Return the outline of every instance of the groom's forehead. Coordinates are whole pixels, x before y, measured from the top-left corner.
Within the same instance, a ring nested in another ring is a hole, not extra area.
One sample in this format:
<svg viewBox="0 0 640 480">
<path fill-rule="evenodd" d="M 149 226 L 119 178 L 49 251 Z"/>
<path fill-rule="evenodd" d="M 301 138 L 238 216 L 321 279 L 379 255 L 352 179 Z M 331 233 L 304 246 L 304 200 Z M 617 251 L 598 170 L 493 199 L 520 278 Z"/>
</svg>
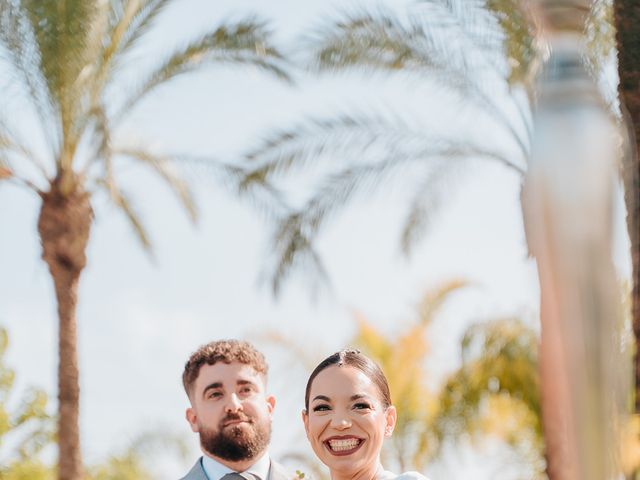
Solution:
<svg viewBox="0 0 640 480">
<path fill-rule="evenodd" d="M 266 375 L 256 371 L 251 365 L 235 362 L 229 363 L 221 362 L 217 362 L 213 364 L 204 364 L 200 369 L 196 383 L 199 389 L 203 388 L 213 383 L 220 387 L 247 384 L 254 384 L 260 386 L 265 386 L 266 382 Z"/>
</svg>

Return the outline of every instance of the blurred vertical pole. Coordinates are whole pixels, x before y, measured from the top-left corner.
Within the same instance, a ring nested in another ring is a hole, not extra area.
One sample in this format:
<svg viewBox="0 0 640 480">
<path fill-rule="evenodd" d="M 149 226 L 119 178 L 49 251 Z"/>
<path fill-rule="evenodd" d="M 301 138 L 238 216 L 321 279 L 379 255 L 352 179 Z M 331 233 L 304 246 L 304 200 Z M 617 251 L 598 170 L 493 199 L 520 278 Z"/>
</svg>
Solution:
<svg viewBox="0 0 640 480">
<path fill-rule="evenodd" d="M 637 349 L 640 344 L 640 160 L 638 156 L 640 136 L 640 2 L 636 0 L 614 0 L 614 18 L 616 30 L 619 81 L 618 90 L 621 109 L 626 115 L 629 126 L 629 148 L 623 164 L 625 191 L 625 202 L 627 210 L 627 224 L 631 247 L 632 271 L 632 321 L 636 347 L 634 366 L 635 390 L 635 413 L 640 415 L 640 356 Z"/>
<path fill-rule="evenodd" d="M 620 296 L 612 258 L 612 211 L 617 172 L 619 137 L 615 122 L 610 116 L 595 84 L 583 66 L 584 45 L 582 31 L 591 2 L 587 0 L 538 0 L 537 5 L 551 54 L 538 80 L 538 102 L 535 114 L 532 156 L 523 187 L 523 211 L 528 245 L 537 262 L 541 291 L 541 329 L 540 366 L 543 418 L 546 447 L 547 472 L 551 480 L 610 480 L 618 477 L 618 434 L 625 397 L 626 368 L 620 342 Z"/>
</svg>

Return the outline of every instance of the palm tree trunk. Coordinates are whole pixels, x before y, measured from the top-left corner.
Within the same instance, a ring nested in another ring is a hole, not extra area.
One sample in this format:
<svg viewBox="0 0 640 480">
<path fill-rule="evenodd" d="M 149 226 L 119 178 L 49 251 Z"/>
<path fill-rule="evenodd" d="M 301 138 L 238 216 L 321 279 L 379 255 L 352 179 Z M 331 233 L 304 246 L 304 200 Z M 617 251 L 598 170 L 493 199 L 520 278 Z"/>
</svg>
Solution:
<svg viewBox="0 0 640 480">
<path fill-rule="evenodd" d="M 89 196 L 73 178 L 68 193 L 62 188 L 63 183 L 59 177 L 50 184 L 50 190 L 41 194 L 42 204 L 38 225 L 38 229 L 43 249 L 43 258 L 49 268 L 54 284 L 59 316 L 58 413 L 58 441 L 59 447 L 58 476 L 59 480 L 79 480 L 83 478 L 79 428 L 79 374 L 77 348 L 77 330 L 76 311 L 78 296 L 78 287 L 80 275 L 86 264 L 86 250 L 92 218 L 92 212 Z"/>
<path fill-rule="evenodd" d="M 636 347 L 634 363 L 635 379 L 635 413 L 640 413 L 640 357 L 638 351 L 640 344 L 640 225 L 640 163 L 638 158 L 640 134 L 640 3 L 636 0 L 616 0 L 614 4 L 614 15 L 617 32 L 616 36 L 618 56 L 618 70 L 620 79 L 618 91 L 621 104 L 631 124 L 630 128 L 636 136 L 630 140 L 635 143 L 635 149 L 625 163 L 623 172 L 625 184 L 625 200 L 627 211 L 627 224 L 631 247 L 632 273 L 632 321 Z"/>
</svg>

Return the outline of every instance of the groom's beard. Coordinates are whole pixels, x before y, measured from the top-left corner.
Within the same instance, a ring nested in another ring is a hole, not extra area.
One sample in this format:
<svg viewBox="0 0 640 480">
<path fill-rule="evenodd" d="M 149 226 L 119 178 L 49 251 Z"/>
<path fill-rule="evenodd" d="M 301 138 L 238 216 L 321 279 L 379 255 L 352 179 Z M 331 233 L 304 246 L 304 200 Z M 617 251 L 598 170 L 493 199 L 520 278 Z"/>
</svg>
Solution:
<svg viewBox="0 0 640 480">
<path fill-rule="evenodd" d="M 230 461 L 238 461 L 252 459 L 266 449 L 270 440 L 271 426 L 269 420 L 261 421 L 237 414 L 228 414 L 220 423 L 219 428 L 215 431 L 202 426 L 199 427 L 200 442 L 203 449 L 207 452 L 219 458 Z M 224 426 L 228 421 L 243 420 L 249 422 L 236 425 Z"/>
</svg>

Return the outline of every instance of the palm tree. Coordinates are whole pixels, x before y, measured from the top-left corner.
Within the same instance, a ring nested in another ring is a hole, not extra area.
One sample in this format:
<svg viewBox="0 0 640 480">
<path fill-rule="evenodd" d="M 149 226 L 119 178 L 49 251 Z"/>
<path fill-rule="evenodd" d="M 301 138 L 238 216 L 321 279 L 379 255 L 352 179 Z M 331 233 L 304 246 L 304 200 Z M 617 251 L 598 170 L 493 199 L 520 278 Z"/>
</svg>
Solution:
<svg viewBox="0 0 640 480">
<path fill-rule="evenodd" d="M 115 176 L 118 162 L 140 162 L 162 177 L 174 190 L 191 217 L 195 218 L 196 212 L 188 186 L 173 169 L 171 163 L 181 157 L 157 154 L 144 147 L 120 148 L 113 139 L 125 119 L 141 102 L 161 86 L 210 64 L 222 63 L 251 65 L 283 79 L 288 78 L 283 57 L 272 45 L 266 24 L 256 18 L 219 25 L 158 61 L 148 74 L 135 84 L 122 84 L 122 71 L 134 59 L 135 51 L 148 37 L 161 13 L 174 2 L 170 0 L 0 0 L 0 60 L 10 76 L 12 90 L 26 97 L 39 122 L 40 131 L 47 144 L 47 152 L 39 155 L 33 148 L 33 132 L 20 132 L 2 110 L 0 120 L 0 180 L 25 187 L 36 193 L 42 201 L 38 222 L 38 231 L 43 250 L 42 257 L 48 266 L 55 288 L 59 321 L 58 406 L 59 479 L 78 480 L 83 476 L 79 437 L 79 394 L 76 321 L 79 278 L 86 264 L 86 249 L 93 220 L 92 197 L 98 191 L 104 191 L 127 217 L 145 246 L 149 246 L 149 239 L 128 195 L 120 188 Z M 241 171 L 231 166 L 215 164 L 222 173 L 237 177 Z M 125 93 L 124 99 L 116 104 L 111 100 L 116 87 L 119 95 Z"/>
</svg>

